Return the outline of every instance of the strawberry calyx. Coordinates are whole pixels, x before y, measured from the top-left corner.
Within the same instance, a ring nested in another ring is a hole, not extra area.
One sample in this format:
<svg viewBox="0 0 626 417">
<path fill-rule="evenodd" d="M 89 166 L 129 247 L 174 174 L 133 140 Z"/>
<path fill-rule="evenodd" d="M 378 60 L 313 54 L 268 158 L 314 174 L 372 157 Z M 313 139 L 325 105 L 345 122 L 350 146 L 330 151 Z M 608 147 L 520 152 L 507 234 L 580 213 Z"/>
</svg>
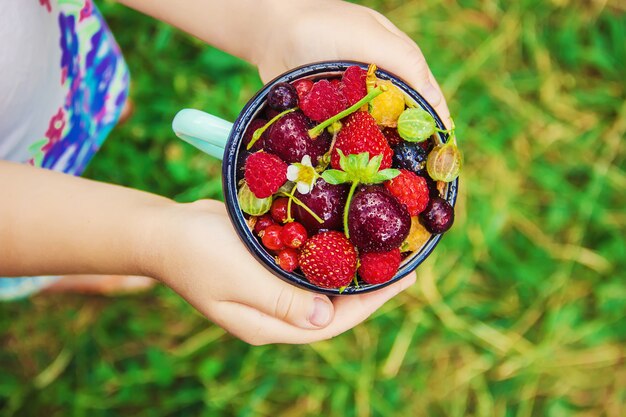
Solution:
<svg viewBox="0 0 626 417">
<path fill-rule="evenodd" d="M 344 155 L 342 151 L 338 149 L 337 151 L 340 156 L 340 166 L 343 170 L 329 169 L 323 172 L 321 176 L 324 180 L 330 184 L 336 185 L 344 183 L 352 183 L 347 198 L 344 210 L 343 222 L 345 235 L 349 239 L 348 218 L 349 208 L 353 196 L 356 189 L 359 184 L 377 184 L 394 178 L 400 174 L 399 170 L 391 168 L 380 170 L 383 156 L 379 154 L 369 159 L 369 152 L 365 152 L 358 154 L 354 154 Z"/>
</svg>

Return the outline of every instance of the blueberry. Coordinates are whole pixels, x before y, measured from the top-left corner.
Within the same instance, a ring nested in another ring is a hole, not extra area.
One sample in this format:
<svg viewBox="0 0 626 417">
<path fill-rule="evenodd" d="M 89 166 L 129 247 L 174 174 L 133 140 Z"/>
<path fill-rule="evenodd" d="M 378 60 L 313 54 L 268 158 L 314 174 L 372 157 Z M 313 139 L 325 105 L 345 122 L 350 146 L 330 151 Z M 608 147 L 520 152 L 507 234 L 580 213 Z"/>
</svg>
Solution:
<svg viewBox="0 0 626 417">
<path fill-rule="evenodd" d="M 427 154 L 425 150 L 421 147 L 419 143 L 403 142 L 398 145 L 394 148 L 393 165 L 398 168 L 403 168 L 414 172 L 420 175 L 426 175 L 426 168 Z"/>
<path fill-rule="evenodd" d="M 272 87 L 267 97 L 267 103 L 273 110 L 282 111 L 298 106 L 298 95 L 296 90 L 290 83 L 278 83 Z"/>
</svg>

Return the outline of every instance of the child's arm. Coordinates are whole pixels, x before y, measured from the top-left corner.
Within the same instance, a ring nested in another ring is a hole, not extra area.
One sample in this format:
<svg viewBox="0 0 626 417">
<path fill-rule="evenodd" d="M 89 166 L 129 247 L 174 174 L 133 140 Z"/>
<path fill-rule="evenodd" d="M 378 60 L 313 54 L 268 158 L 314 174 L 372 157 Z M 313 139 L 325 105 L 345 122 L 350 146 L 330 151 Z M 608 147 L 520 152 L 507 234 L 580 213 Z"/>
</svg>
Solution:
<svg viewBox="0 0 626 417">
<path fill-rule="evenodd" d="M 445 123 L 449 123 L 449 111 L 442 93 L 419 48 L 410 38 L 379 13 L 364 7 L 337 0 L 164 0 L 119 0 L 120 2 L 180 28 L 212 45 L 257 65 L 262 79 L 267 81 L 285 71 L 297 66 L 323 60 L 356 60 L 375 64 L 403 78 L 427 99 Z"/>
<path fill-rule="evenodd" d="M 332 304 L 327 297 L 302 290 L 282 281 L 267 271 L 248 253 L 231 226 L 222 203 L 214 201 L 201 201 L 190 204 L 177 204 L 165 198 L 142 192 L 21 165 L 0 161 L 0 276 L 68 274 L 116 274 L 147 275 L 160 280 L 171 287 L 210 319 L 243 340 L 253 344 L 274 343 L 306 343 L 331 337 L 351 328 L 366 318 L 381 305 L 415 280 L 414 275 L 375 293 L 338 299 Z"/>
</svg>

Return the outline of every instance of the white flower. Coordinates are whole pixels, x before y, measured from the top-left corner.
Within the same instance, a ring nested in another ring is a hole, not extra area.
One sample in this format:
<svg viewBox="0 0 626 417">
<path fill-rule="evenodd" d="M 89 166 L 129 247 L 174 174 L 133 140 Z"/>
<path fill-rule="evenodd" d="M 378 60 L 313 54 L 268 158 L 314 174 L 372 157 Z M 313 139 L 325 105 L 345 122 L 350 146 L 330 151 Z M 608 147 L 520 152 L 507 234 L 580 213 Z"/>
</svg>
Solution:
<svg viewBox="0 0 626 417">
<path fill-rule="evenodd" d="M 287 179 L 296 183 L 297 189 L 301 194 L 308 194 L 312 189 L 318 177 L 320 177 L 312 165 L 311 159 L 309 155 L 305 155 L 302 159 L 301 163 L 294 163 L 289 166 L 287 170 Z"/>
</svg>

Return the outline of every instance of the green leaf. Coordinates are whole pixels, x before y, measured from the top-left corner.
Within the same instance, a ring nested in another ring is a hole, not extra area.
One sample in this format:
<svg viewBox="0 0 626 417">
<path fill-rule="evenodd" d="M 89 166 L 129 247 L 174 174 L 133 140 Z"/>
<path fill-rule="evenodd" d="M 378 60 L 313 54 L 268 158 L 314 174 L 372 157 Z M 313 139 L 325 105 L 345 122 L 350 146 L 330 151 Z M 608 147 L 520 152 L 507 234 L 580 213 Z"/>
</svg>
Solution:
<svg viewBox="0 0 626 417">
<path fill-rule="evenodd" d="M 374 176 L 378 171 L 382 162 L 382 155 L 376 155 L 371 159 L 367 165 L 367 167 L 365 173 L 366 178 L 364 179 L 366 180 Z"/>
<path fill-rule="evenodd" d="M 347 171 L 348 169 L 348 157 L 339 149 L 337 149 L 337 151 L 340 157 L 340 166 L 343 171 Z"/>
<path fill-rule="evenodd" d="M 369 152 L 359 153 L 355 158 L 356 160 L 356 168 L 360 170 L 364 169 L 368 166 L 369 158 Z"/>
<path fill-rule="evenodd" d="M 400 173 L 400 171 L 396 169 L 384 169 L 375 174 L 374 178 L 372 178 L 372 183 L 378 183 L 393 179 L 393 178 L 397 177 Z"/>
<path fill-rule="evenodd" d="M 349 174 L 343 171 L 333 169 L 329 169 L 322 173 L 322 178 L 328 183 L 334 185 L 345 183 L 351 181 Z"/>
</svg>

